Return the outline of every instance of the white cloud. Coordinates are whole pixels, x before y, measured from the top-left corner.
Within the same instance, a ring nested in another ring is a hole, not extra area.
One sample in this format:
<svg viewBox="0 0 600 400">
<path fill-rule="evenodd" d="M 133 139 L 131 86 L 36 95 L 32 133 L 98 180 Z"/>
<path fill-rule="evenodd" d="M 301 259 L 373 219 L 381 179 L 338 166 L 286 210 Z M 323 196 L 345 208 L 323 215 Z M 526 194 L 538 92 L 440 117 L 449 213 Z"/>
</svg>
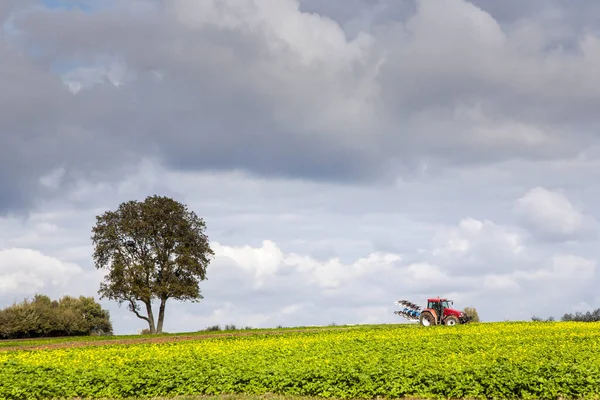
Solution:
<svg viewBox="0 0 600 400">
<path fill-rule="evenodd" d="M 35 250 L 20 248 L 0 249 L 0 289 L 3 293 L 3 297 L 10 295 L 29 295 L 35 292 L 55 292 L 67 289 L 69 284 L 74 282 L 76 278 L 80 277 L 83 272 L 81 268 L 75 264 L 63 262 L 55 258 L 47 256 Z"/>
<path fill-rule="evenodd" d="M 564 240 L 577 238 L 585 234 L 589 234 L 595 223 L 594 219 L 584 214 L 580 208 L 571 203 L 567 196 L 563 193 L 546 189 L 542 187 L 535 187 L 526 193 L 516 201 L 515 209 L 519 216 L 538 234 L 543 237 L 547 237 L 556 238 Z"/>
<path fill-rule="evenodd" d="M 491 293 L 498 292 L 498 291 L 505 292 L 509 292 L 521 290 L 521 286 L 510 276 L 506 275 L 497 275 L 493 274 L 484 277 L 483 282 L 483 288 Z"/>
<path fill-rule="evenodd" d="M 225 246 L 218 243 L 213 244 L 216 258 L 230 259 L 245 271 L 253 275 L 255 287 L 259 287 L 269 280 L 273 283 L 273 279 L 280 275 L 297 274 L 296 279 L 300 282 L 316 285 L 318 287 L 335 289 L 340 287 L 345 283 L 377 271 L 381 272 L 385 269 L 392 268 L 401 257 L 395 254 L 374 253 L 365 258 L 361 258 L 349 265 L 336 258 L 323 261 L 317 260 L 309 256 L 292 253 L 286 255 L 273 241 L 265 240 L 260 248 L 254 248 L 250 246 L 236 247 Z"/>
<path fill-rule="evenodd" d="M 538 284 L 542 282 L 547 281 L 560 284 L 565 286 L 574 283 L 579 284 L 589 282 L 594 277 L 597 261 L 573 255 L 565 254 L 559 254 L 552 256 L 549 262 L 549 267 L 530 272 L 523 272 L 519 271 L 514 274 L 518 279 L 529 280 Z"/>
<path fill-rule="evenodd" d="M 467 1 L 459 0 L 417 0 L 418 10 L 416 14 L 406 25 L 417 39 L 415 46 L 424 52 L 432 47 L 436 48 L 445 47 L 447 52 L 452 51 L 449 47 L 456 41 L 466 41 L 477 44 L 479 49 L 484 50 L 491 53 L 500 49 L 505 43 L 506 37 L 497 21 L 490 15 Z M 439 43 L 440 39 L 445 42 Z M 468 50 L 463 47 L 463 51 Z"/>
<path fill-rule="evenodd" d="M 122 61 L 110 60 L 103 63 L 98 62 L 98 66 L 79 66 L 70 70 L 62 75 L 62 80 L 73 94 L 77 94 L 83 89 L 89 88 L 99 84 L 109 83 L 117 87 L 129 82 L 136 77 L 131 71 L 128 71 L 126 66 Z"/>
<path fill-rule="evenodd" d="M 239 247 L 238 248 L 225 246 L 216 243 L 212 246 L 216 257 L 225 258 L 229 258 L 252 275 L 255 280 L 256 285 L 261 286 L 263 277 L 272 276 L 276 273 L 283 260 L 283 254 L 279 248 L 271 241 L 265 240 L 261 248 L 255 249 L 249 246 Z"/>
<path fill-rule="evenodd" d="M 55 190 L 59 188 L 64 177 L 66 170 L 63 168 L 57 168 L 40 177 L 40 184 L 48 188 Z"/>
<path fill-rule="evenodd" d="M 297 0 L 247 0 L 243 1 L 219 0 L 209 0 L 201 2 L 190 0 L 176 0 L 167 4 L 167 9 L 180 20 L 196 28 L 214 24 L 227 29 L 244 31 L 248 29 L 262 33 L 273 54 L 292 53 L 301 65 L 310 66 L 314 63 L 326 62 L 330 65 L 333 60 L 341 70 L 348 68 L 350 63 L 360 59 L 364 56 L 362 47 L 370 44 L 370 35 L 362 34 L 352 41 L 348 41 L 343 31 L 335 21 L 317 14 L 300 13 Z"/>
<path fill-rule="evenodd" d="M 480 275 L 492 272 L 505 271 L 513 265 L 517 264 L 523 267 L 529 260 L 524 243 L 525 238 L 523 232 L 515 227 L 502 226 L 488 220 L 482 221 L 472 218 L 465 218 L 460 221 L 457 226 L 444 229 L 435 236 L 433 242 L 434 247 L 431 252 L 434 261 L 456 272 Z M 490 263 L 490 257 L 495 257 L 494 263 Z"/>
</svg>

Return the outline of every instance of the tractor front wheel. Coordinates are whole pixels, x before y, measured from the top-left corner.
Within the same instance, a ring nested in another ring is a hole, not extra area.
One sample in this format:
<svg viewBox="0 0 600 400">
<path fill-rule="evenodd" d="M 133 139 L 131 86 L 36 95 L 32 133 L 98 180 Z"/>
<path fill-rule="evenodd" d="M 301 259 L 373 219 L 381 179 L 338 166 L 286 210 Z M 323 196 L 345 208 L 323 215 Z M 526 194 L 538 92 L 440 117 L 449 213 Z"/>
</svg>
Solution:
<svg viewBox="0 0 600 400">
<path fill-rule="evenodd" d="M 459 322 L 458 318 L 455 318 L 457 317 L 450 315 L 452 316 L 448 316 L 445 320 L 445 325 L 446 325 L 452 326 L 458 324 Z"/>
<path fill-rule="evenodd" d="M 420 317 L 420 324 L 424 326 L 426 326 L 435 325 L 435 320 L 433 316 L 430 312 L 423 312 Z"/>
</svg>

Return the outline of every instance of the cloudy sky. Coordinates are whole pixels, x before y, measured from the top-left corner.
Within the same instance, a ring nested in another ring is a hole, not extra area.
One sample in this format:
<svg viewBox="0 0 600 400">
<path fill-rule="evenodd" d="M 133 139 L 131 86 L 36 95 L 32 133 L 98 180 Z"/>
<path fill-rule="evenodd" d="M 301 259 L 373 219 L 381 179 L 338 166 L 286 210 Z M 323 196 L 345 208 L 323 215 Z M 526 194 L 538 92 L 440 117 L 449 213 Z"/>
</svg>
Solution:
<svg viewBox="0 0 600 400">
<path fill-rule="evenodd" d="M 96 296 L 103 273 L 94 269 L 90 236 L 96 215 L 125 201 L 157 194 L 175 197 L 204 218 L 216 257 L 210 265 L 201 304 L 168 302 L 165 330 L 170 332 L 199 330 L 216 323 L 258 327 L 399 322 L 393 301 L 405 298 L 422 304 L 428 296 L 450 296 L 457 307 L 474 306 L 484 321 L 528 320 L 534 315 L 546 317 L 600 308 L 598 260 L 600 178 L 600 3 L 595 1 L 439 0 L 1 0 L 0 5 L 0 187 L 0 307 L 40 292 L 56 297 L 66 294 Z M 146 326 L 125 309 L 103 299 L 102 304 L 110 310 L 116 333 L 135 333 Z"/>
</svg>

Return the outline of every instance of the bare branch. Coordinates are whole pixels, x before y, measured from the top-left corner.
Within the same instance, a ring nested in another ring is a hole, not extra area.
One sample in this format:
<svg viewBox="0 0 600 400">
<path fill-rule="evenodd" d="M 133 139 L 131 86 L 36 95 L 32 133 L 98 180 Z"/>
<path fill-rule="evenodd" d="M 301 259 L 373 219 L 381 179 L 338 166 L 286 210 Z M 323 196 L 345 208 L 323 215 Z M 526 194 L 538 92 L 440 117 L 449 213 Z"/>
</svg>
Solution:
<svg viewBox="0 0 600 400">
<path fill-rule="evenodd" d="M 131 311 L 139 318 L 146 321 L 146 322 L 150 323 L 150 319 L 147 317 L 140 314 L 139 313 L 137 310 L 137 306 L 134 301 L 133 299 L 128 299 L 130 303 L 130 311 Z"/>
</svg>

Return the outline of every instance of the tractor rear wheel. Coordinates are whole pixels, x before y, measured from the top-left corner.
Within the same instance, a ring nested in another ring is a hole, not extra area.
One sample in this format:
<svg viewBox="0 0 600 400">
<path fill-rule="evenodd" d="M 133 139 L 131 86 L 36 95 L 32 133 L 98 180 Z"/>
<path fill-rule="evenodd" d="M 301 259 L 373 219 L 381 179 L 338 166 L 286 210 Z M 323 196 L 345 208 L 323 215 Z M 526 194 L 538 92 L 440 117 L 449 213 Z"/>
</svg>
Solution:
<svg viewBox="0 0 600 400">
<path fill-rule="evenodd" d="M 452 315 L 450 316 L 448 316 L 445 320 L 445 325 L 453 326 L 454 325 L 458 324 L 459 322 L 458 318 Z"/>
<path fill-rule="evenodd" d="M 420 316 L 420 324 L 424 326 L 436 325 L 435 324 L 435 320 L 433 316 L 430 312 L 422 312 Z"/>
</svg>

